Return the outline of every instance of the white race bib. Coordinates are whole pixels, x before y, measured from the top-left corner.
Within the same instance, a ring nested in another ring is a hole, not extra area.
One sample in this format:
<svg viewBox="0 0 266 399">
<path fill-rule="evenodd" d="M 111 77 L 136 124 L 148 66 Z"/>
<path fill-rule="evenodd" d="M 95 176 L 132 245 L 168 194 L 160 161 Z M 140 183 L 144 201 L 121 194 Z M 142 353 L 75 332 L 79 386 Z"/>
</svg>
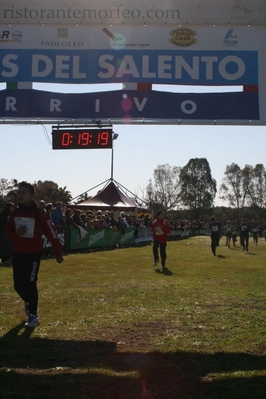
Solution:
<svg viewBox="0 0 266 399">
<path fill-rule="evenodd" d="M 14 217 L 14 221 L 16 226 L 16 231 L 20 226 L 24 226 L 24 224 L 27 228 L 26 232 L 21 236 L 24 238 L 33 238 L 34 234 L 35 220 L 34 218 L 20 217 Z"/>
</svg>

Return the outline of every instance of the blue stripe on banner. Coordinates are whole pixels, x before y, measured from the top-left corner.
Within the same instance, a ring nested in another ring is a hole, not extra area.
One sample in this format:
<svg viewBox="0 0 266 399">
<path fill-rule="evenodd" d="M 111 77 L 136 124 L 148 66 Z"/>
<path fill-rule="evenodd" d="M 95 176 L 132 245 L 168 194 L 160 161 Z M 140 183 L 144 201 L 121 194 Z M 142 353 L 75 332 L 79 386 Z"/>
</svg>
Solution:
<svg viewBox="0 0 266 399">
<path fill-rule="evenodd" d="M 159 120 L 157 119 L 210 120 L 259 120 L 259 107 L 258 92 L 210 93 L 173 93 L 157 91 L 114 91 L 94 93 L 66 94 L 32 90 L 2 90 L 0 94 L 0 118 L 49 118 L 58 120 L 62 118 L 85 119 L 94 119 L 98 120 L 109 119 L 142 118 Z"/>
<path fill-rule="evenodd" d="M 1 73 L 0 80 L 5 82 L 20 81 L 62 83 L 123 83 L 127 82 L 169 84 L 196 85 L 258 85 L 258 53 L 254 51 L 200 51 L 178 50 L 84 50 L 74 51 L 67 50 L 11 50 L 0 50 Z"/>
</svg>

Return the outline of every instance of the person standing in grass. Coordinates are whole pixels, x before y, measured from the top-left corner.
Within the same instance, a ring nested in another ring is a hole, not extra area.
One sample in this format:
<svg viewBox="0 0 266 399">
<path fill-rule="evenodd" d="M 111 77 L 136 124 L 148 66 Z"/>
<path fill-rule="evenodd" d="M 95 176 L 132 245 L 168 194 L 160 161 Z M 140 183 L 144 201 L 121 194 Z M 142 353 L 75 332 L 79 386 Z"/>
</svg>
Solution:
<svg viewBox="0 0 266 399">
<path fill-rule="evenodd" d="M 252 230 L 252 234 L 254 243 L 257 245 L 258 245 L 258 241 L 259 229 L 258 227 L 254 227 Z"/>
<path fill-rule="evenodd" d="M 160 211 L 156 213 L 156 217 L 151 224 L 151 229 L 153 233 L 153 251 L 154 261 L 153 265 L 155 266 L 158 264 L 159 260 L 158 250 L 160 249 L 160 253 L 162 269 L 165 270 L 166 268 L 165 262 L 167 257 L 166 253 L 166 249 L 168 234 L 170 233 L 171 229 L 169 222 L 165 219 L 164 218 L 163 211 Z"/>
<path fill-rule="evenodd" d="M 237 240 L 237 229 L 235 228 L 233 228 L 232 235 L 232 241 L 235 248 L 235 244 Z"/>
<path fill-rule="evenodd" d="M 233 227 L 230 221 L 231 220 L 228 220 L 226 226 L 224 226 L 224 229 L 226 237 L 226 244 L 224 244 L 230 248 L 230 242 L 232 237 Z"/>
<path fill-rule="evenodd" d="M 24 307 L 28 320 L 24 326 L 34 328 L 39 324 L 39 320 L 37 312 L 38 308 L 38 295 L 37 282 L 43 244 L 42 237 L 43 233 L 51 243 L 58 263 L 63 263 L 63 258 L 61 254 L 62 246 L 57 237 L 50 220 L 48 220 L 44 212 L 38 208 L 34 200 L 35 188 L 29 183 L 24 181 L 19 183 L 17 196 L 18 202 L 18 206 L 11 215 L 6 226 L 6 231 L 8 238 L 13 242 L 13 255 L 12 259 L 14 287 L 16 291 L 24 302 Z"/>
<path fill-rule="evenodd" d="M 210 219 L 210 226 L 209 224 L 210 229 L 211 245 L 211 249 L 214 256 L 216 256 L 216 247 L 218 247 L 222 232 L 222 230 L 220 222 L 216 221 L 216 219 L 213 215 Z"/>
<path fill-rule="evenodd" d="M 244 251 L 248 252 L 249 246 L 249 240 L 250 228 L 248 224 L 247 225 L 247 220 L 246 218 L 242 218 L 241 221 L 241 223 L 239 227 L 240 241 L 240 243 Z"/>
</svg>

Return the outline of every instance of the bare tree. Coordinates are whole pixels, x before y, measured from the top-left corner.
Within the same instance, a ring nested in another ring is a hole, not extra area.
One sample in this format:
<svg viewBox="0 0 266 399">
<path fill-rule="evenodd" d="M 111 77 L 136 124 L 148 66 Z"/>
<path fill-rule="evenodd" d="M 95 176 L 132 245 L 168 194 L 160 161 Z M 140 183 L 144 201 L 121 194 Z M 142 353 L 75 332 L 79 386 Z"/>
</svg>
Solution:
<svg viewBox="0 0 266 399">
<path fill-rule="evenodd" d="M 146 196 L 145 201 L 151 209 L 155 211 L 161 208 L 166 212 L 170 210 L 174 209 L 178 206 L 180 192 L 179 179 L 180 167 L 174 166 L 172 167 L 168 164 L 161 165 L 157 165 L 153 175 L 154 183 L 151 178 L 146 189 Z"/>
<path fill-rule="evenodd" d="M 227 165 L 224 174 L 225 176 L 222 180 L 219 190 L 220 198 L 228 203 L 228 205 L 235 209 L 237 212 L 238 224 L 243 214 L 244 208 L 246 204 L 249 189 L 250 179 L 250 175 L 251 171 L 250 166 L 246 165 L 246 167 L 242 170 L 237 164 L 233 163 L 231 165 Z"/>
<path fill-rule="evenodd" d="M 252 207 L 256 214 L 259 220 L 260 228 L 262 228 L 263 219 L 266 209 L 266 173 L 265 168 L 263 164 L 256 164 L 254 168 L 253 167 L 251 171 L 252 177 L 249 185 L 248 198 L 248 204 Z"/>
</svg>

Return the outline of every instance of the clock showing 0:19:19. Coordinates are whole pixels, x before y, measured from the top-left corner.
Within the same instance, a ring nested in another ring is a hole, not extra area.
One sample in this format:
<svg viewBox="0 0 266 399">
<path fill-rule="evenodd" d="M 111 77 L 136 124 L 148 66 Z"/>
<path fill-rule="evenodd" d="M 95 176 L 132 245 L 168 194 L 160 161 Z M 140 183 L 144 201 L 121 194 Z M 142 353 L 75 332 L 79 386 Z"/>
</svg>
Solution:
<svg viewBox="0 0 266 399">
<path fill-rule="evenodd" d="M 86 128 L 82 129 L 52 129 L 52 147 L 54 150 L 63 149 L 101 149 L 105 148 L 112 149 L 112 129 L 99 128 L 97 129 Z"/>
</svg>

